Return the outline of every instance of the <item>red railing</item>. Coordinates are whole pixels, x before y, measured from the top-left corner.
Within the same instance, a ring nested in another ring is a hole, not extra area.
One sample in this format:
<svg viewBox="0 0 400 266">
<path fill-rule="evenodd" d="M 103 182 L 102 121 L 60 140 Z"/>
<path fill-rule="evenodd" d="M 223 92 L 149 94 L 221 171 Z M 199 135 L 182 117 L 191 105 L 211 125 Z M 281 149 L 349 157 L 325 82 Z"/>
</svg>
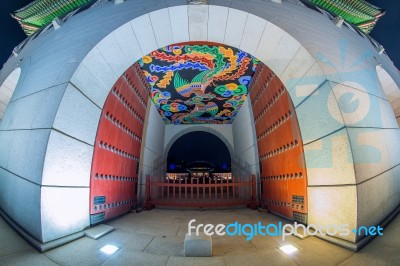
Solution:
<svg viewBox="0 0 400 266">
<path fill-rule="evenodd" d="M 220 180 L 204 179 L 204 182 L 197 183 L 184 179 L 160 181 L 154 182 L 150 176 L 147 176 L 146 183 L 146 208 L 150 209 L 156 206 L 183 207 L 218 207 L 241 206 L 246 205 L 254 210 L 258 205 L 256 187 L 256 180 L 255 176 L 248 177 L 236 182 L 233 180 Z"/>
</svg>

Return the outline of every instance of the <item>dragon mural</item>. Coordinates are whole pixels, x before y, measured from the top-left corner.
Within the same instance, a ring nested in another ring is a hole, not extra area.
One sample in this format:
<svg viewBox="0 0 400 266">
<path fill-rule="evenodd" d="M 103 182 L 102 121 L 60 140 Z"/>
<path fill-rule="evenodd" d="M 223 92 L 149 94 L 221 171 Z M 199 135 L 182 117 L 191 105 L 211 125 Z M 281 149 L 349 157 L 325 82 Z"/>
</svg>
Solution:
<svg viewBox="0 0 400 266">
<path fill-rule="evenodd" d="M 151 98 L 166 124 L 231 124 L 247 97 L 249 85 L 258 63 L 255 58 L 241 50 L 231 47 L 205 43 L 206 44 L 176 44 L 159 49 L 144 57 L 139 62 L 147 80 L 151 86 Z"/>
</svg>

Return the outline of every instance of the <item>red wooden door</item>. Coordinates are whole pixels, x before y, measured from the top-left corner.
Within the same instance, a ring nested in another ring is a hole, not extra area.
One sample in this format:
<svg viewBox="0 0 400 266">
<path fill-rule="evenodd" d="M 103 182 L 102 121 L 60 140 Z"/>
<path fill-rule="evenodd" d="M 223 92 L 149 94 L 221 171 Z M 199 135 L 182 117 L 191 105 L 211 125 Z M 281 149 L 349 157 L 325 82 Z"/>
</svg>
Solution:
<svg viewBox="0 0 400 266">
<path fill-rule="evenodd" d="M 148 85 L 143 75 L 139 65 L 135 64 L 126 71 L 118 80 L 110 92 L 105 102 L 100 120 L 96 138 L 92 163 L 90 191 L 90 210 L 91 224 L 95 224 L 115 217 L 130 211 L 136 205 L 137 192 L 138 170 L 140 155 L 144 121 L 149 90 Z"/>
<path fill-rule="evenodd" d="M 289 95 L 281 81 L 267 66 L 260 64 L 257 69 L 250 87 L 250 98 L 252 103 L 254 116 L 260 162 L 261 174 L 262 206 L 268 208 L 270 211 L 299 222 L 307 223 L 307 179 L 302 140 L 294 107 L 292 103 Z"/>
</svg>

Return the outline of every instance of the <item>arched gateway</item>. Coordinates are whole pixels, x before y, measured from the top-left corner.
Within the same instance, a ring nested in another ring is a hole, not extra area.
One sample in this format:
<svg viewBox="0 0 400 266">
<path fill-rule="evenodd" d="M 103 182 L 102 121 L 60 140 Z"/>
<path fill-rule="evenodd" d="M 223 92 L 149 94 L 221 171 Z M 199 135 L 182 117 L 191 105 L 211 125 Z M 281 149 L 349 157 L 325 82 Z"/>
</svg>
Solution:
<svg viewBox="0 0 400 266">
<path fill-rule="evenodd" d="M 378 81 L 375 69 L 378 63 L 382 63 L 398 85 L 400 77 L 387 57 L 376 52 L 371 44 L 345 27 L 339 28 L 323 15 L 295 4 L 258 1 L 231 1 L 206 5 L 189 5 L 175 1 L 127 1 L 118 5 L 108 2 L 73 16 L 58 29 L 51 28 L 26 44 L 19 54 L 8 61 L 1 74 L 1 81 L 18 66 L 24 79 L 19 81 L 0 126 L 1 167 L 0 208 L 30 236 L 43 244 L 78 233 L 90 225 L 90 214 L 108 213 L 113 217 L 127 211 L 137 199 L 144 200 L 146 175 L 156 176 L 165 173 L 165 147 L 176 132 L 175 125 L 165 125 L 155 105 L 148 100 L 148 85 L 135 62 L 154 51 L 174 44 L 213 43 L 242 50 L 266 65 L 257 69 L 250 93 L 231 125 L 200 125 L 221 131 L 232 145 L 237 170 L 257 177 L 260 192 L 257 196 L 263 206 L 288 218 L 318 225 L 347 224 L 352 228 L 378 224 L 396 209 L 400 201 L 400 158 L 400 132 L 391 107 Z M 109 198 L 115 196 L 111 202 L 96 192 L 98 182 L 110 182 Z M 359 243 L 363 236 L 350 235 L 346 236 L 336 235 L 338 239 Z M 109 140 L 110 134 L 119 134 L 121 138 Z M 320 23 L 307 24 L 309 16 Z M 15 198 L 15 191 L 20 191 L 20 197 Z"/>
</svg>

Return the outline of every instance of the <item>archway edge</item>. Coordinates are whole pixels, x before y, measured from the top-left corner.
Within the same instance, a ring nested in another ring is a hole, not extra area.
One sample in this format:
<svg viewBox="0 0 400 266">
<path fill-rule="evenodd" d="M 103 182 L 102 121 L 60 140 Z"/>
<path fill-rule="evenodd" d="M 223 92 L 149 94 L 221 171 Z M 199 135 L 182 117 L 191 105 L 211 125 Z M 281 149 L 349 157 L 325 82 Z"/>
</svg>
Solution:
<svg viewBox="0 0 400 266">
<path fill-rule="evenodd" d="M 377 65 L 376 68 L 377 73 L 379 82 L 380 82 L 387 99 L 391 105 L 398 124 L 399 126 L 400 124 L 400 89 L 398 85 L 397 85 L 392 77 L 385 69 L 385 68 L 380 65 Z"/>
<path fill-rule="evenodd" d="M 17 67 L 10 73 L 0 87 L 0 125 L 2 120 L 7 106 L 10 101 L 15 89 L 16 88 L 21 75 L 21 68 Z"/>
<path fill-rule="evenodd" d="M 265 19 L 244 11 L 227 7 L 209 5 L 205 6 L 199 5 L 184 5 L 165 8 L 142 15 L 124 24 L 109 34 L 93 47 L 81 62 L 72 76 L 71 83 L 75 85 L 101 108 L 111 88 L 128 67 L 145 55 L 162 47 L 176 43 L 186 43 L 200 41 L 219 43 L 240 49 L 256 57 L 270 68 L 277 75 L 290 91 L 296 84 L 293 80 L 299 80 L 308 74 L 318 78 L 312 86 L 317 86 L 327 79 L 312 54 L 293 37 L 287 32 Z M 91 90 L 91 85 L 98 87 L 96 91 Z"/>
</svg>

